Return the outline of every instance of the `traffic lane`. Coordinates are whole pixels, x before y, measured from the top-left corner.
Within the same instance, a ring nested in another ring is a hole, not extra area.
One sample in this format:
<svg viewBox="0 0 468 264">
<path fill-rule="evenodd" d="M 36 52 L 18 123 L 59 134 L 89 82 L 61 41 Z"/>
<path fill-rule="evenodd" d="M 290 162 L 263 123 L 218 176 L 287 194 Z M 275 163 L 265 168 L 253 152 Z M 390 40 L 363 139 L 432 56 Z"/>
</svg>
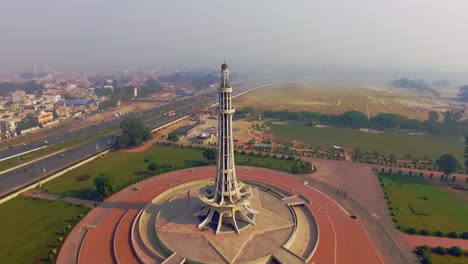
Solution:
<svg viewBox="0 0 468 264">
<path fill-rule="evenodd" d="M 118 126 L 120 122 L 132 115 L 135 117 L 143 117 L 144 115 L 148 116 L 163 111 L 168 111 L 177 107 L 179 107 L 191 102 L 196 102 L 196 98 L 190 97 L 179 99 L 157 107 L 139 112 L 141 115 L 131 113 L 127 115 L 123 115 L 119 117 L 94 125 L 89 126 L 75 130 L 69 130 L 61 131 L 38 140 L 32 141 L 22 145 L 17 145 L 10 149 L 8 148 L 0 150 L 0 158 L 4 158 L 19 154 L 30 150 L 42 147 L 46 145 L 55 144 L 64 141 L 79 137 L 105 129 Z M 216 103 L 217 99 L 217 88 L 200 93 L 203 95 L 211 95 Z M 234 95 L 242 92 L 248 90 L 249 86 L 244 85 L 234 90 Z"/>
<path fill-rule="evenodd" d="M 32 181 L 36 181 L 55 172 L 59 171 L 81 160 L 111 147 L 106 143 L 113 138 L 110 135 L 109 137 L 100 138 L 99 141 L 95 140 L 81 145 L 46 158 L 29 164 L 6 173 L 0 175 L 0 194 L 5 194 L 14 190 Z M 116 138 L 115 134 L 114 138 Z"/>
<path fill-rule="evenodd" d="M 109 148 L 115 141 L 120 133 L 119 131 L 100 138 L 99 139 L 84 143 L 75 147 L 41 160 L 37 161 L 0 175 L 0 196 L 13 191 L 24 185 L 48 176 L 55 172 L 62 170 L 79 161 L 104 150 Z M 190 112 L 193 108 L 193 106 L 187 106 L 179 111 L 179 113 L 174 116 L 170 117 L 163 115 L 151 120 L 154 123 L 149 125 L 152 129 L 158 127 L 173 121 Z"/>
<path fill-rule="evenodd" d="M 118 127 L 121 121 L 133 115 L 133 113 L 129 113 L 131 114 L 121 116 L 101 123 L 99 124 L 87 126 L 83 128 L 72 130 L 61 131 L 49 136 L 23 144 L 14 146 L 13 148 L 7 148 L 0 150 L 0 158 L 4 158 L 19 154 L 30 150 L 42 147 L 46 145 L 54 144 L 74 138 L 96 132 L 101 130 L 110 128 L 114 127 Z M 161 111 L 168 110 L 172 108 L 180 106 L 187 103 L 184 99 L 180 101 L 170 105 L 165 105 L 158 107 L 154 109 L 147 110 L 142 112 L 140 116 L 147 115 L 155 114 Z"/>
<path fill-rule="evenodd" d="M 107 136 L 103 137 L 98 140 L 85 143 L 66 151 L 27 165 L 4 174 L 0 175 L 0 193 L 10 192 L 22 185 L 27 183 L 44 177 L 52 173 L 52 172 L 61 170 L 93 154 L 95 154 L 103 148 L 108 148 L 107 143 L 108 141 L 114 142 L 120 132 L 119 131 Z M 170 117 L 166 115 L 159 116 L 147 121 L 146 125 L 153 129 L 173 121 L 181 117 L 190 113 L 200 105 L 192 104 L 178 110 L 175 116 Z M 80 132 L 74 132 L 76 133 L 64 136 L 69 139 L 79 137 Z M 99 145 L 99 149 L 95 147 Z M 241 93 L 243 90 L 239 90 Z"/>
</svg>

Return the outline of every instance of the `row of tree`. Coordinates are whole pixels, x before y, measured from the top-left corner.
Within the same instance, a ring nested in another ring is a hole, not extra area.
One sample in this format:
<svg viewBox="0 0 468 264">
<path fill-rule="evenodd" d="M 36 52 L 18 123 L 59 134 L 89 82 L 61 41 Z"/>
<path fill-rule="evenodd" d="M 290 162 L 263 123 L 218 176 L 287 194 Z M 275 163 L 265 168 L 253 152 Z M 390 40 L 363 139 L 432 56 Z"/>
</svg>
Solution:
<svg viewBox="0 0 468 264">
<path fill-rule="evenodd" d="M 96 88 L 95 91 L 96 95 L 109 97 L 109 100 L 100 103 L 99 108 L 103 110 L 110 108 L 116 107 L 119 101 L 125 102 L 129 102 L 135 99 L 134 94 L 134 86 L 121 86 L 115 81 L 112 82 L 113 89 L 101 87 Z M 145 83 L 138 88 L 137 99 L 146 97 L 149 95 L 162 91 L 163 87 L 159 81 L 152 79 L 148 79 Z"/>
<path fill-rule="evenodd" d="M 12 92 L 19 90 L 23 90 L 24 91 L 28 94 L 33 94 L 42 95 L 44 89 L 44 85 L 43 84 L 39 84 L 32 80 L 27 82 L 21 83 L 1 82 L 0 83 L 0 96 L 5 96 L 7 93 Z"/>
<path fill-rule="evenodd" d="M 416 79 L 400 78 L 402 79 L 397 79 L 390 82 L 390 85 L 410 90 L 413 90 L 419 93 L 435 95 L 433 96 L 439 96 L 440 94 L 439 92 L 432 88 L 427 84 L 425 80 L 421 79 Z"/>
<path fill-rule="evenodd" d="M 218 72 L 214 71 L 190 71 L 188 72 L 176 72 L 171 74 L 160 76 L 159 80 L 163 82 L 188 83 L 189 83 L 193 86 L 195 90 L 200 90 L 207 87 L 212 84 L 218 82 L 219 79 Z"/>
<path fill-rule="evenodd" d="M 369 119 L 367 115 L 361 112 L 354 110 L 348 111 L 340 115 L 332 114 L 324 114 L 316 112 L 311 112 L 307 111 L 297 112 L 286 110 L 276 111 L 266 110 L 260 113 L 266 118 L 271 118 L 289 121 L 293 121 L 305 123 L 309 125 L 326 125 L 342 127 L 348 127 L 357 129 L 362 128 L 387 129 L 400 129 L 421 130 L 440 135 L 447 135 L 461 137 L 468 133 L 468 121 L 464 119 L 465 115 L 464 110 L 448 110 L 441 114 L 434 111 L 429 112 L 428 120 L 422 121 L 415 119 L 411 119 L 398 114 L 388 113 L 381 113 Z M 248 114 L 252 115 L 257 113 L 252 107 L 247 107 L 234 113 L 236 118 L 242 117 Z"/>
</svg>

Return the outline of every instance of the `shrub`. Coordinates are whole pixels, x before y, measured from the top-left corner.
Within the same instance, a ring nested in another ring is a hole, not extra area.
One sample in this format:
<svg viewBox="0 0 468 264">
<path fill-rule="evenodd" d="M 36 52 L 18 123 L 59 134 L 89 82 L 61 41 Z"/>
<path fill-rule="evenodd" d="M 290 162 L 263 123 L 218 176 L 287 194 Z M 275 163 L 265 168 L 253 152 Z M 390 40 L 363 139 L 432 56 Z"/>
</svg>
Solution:
<svg viewBox="0 0 468 264">
<path fill-rule="evenodd" d="M 395 223 L 399 221 L 395 218 L 392 218 L 392 221 Z"/>
<path fill-rule="evenodd" d="M 463 250 L 460 247 L 455 246 L 451 247 L 448 251 L 451 255 L 458 257 L 459 257 L 463 254 Z"/>
<path fill-rule="evenodd" d="M 52 251 L 52 254 L 56 255 L 58 251 L 57 250 L 55 247 L 54 249 L 52 249 L 51 253 Z"/>
<path fill-rule="evenodd" d="M 145 157 L 144 160 L 145 163 L 148 163 L 150 161 L 149 157 Z"/>
<path fill-rule="evenodd" d="M 421 256 L 419 257 L 424 257 L 426 255 L 427 251 L 424 247 L 417 247 L 415 250 L 416 255 Z"/>
<path fill-rule="evenodd" d="M 443 236 L 443 233 L 440 231 L 435 231 L 434 234 L 434 236 L 441 237 Z"/>
<path fill-rule="evenodd" d="M 447 253 L 447 249 L 443 247 L 439 246 L 435 248 L 435 252 L 440 255 L 445 255 Z"/>
<path fill-rule="evenodd" d="M 55 257 L 53 253 L 49 253 L 48 255 L 48 259 L 50 263 L 54 263 L 54 261 Z"/>
<path fill-rule="evenodd" d="M 422 230 L 420 230 L 419 234 L 425 236 L 429 235 L 429 231 L 424 229 Z"/>
<path fill-rule="evenodd" d="M 413 228 L 407 228 L 406 231 L 406 233 L 411 234 L 415 234 L 416 230 Z"/>
<path fill-rule="evenodd" d="M 84 174 L 82 175 L 80 175 L 76 177 L 76 180 L 79 181 L 85 181 L 89 179 L 90 177 L 90 175 Z"/>
<path fill-rule="evenodd" d="M 465 232 L 461 234 L 460 237 L 460 238 L 464 239 L 468 239 L 468 232 Z"/>
<path fill-rule="evenodd" d="M 426 256 L 422 258 L 422 264 L 432 264 L 432 260 L 431 257 L 427 256 Z"/>
<path fill-rule="evenodd" d="M 459 235 L 455 232 L 451 232 L 447 234 L 448 237 L 453 238 L 457 238 L 458 236 Z"/>
</svg>

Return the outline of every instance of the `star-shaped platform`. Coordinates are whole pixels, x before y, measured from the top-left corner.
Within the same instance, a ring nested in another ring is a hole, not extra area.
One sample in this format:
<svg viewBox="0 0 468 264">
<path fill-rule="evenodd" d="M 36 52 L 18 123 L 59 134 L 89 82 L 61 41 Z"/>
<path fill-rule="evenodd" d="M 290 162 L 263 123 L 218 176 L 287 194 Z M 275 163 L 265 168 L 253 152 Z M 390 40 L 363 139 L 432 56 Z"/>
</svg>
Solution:
<svg viewBox="0 0 468 264">
<path fill-rule="evenodd" d="M 156 231 L 161 242 L 168 248 L 179 256 L 206 263 L 234 263 L 251 261 L 269 257 L 282 248 L 283 244 L 289 239 L 294 227 L 290 211 L 286 205 L 281 207 L 263 206 L 268 204 L 281 203 L 279 199 L 267 193 L 254 188 L 252 203 L 252 207 L 260 213 L 255 218 L 256 226 L 249 226 L 238 234 L 234 232 L 216 235 L 211 229 L 201 230 L 197 228 L 198 218 L 193 216 L 194 212 L 198 211 L 203 204 L 199 199 L 197 190 L 191 190 L 188 195 L 179 195 L 163 207 L 156 223 Z"/>
</svg>

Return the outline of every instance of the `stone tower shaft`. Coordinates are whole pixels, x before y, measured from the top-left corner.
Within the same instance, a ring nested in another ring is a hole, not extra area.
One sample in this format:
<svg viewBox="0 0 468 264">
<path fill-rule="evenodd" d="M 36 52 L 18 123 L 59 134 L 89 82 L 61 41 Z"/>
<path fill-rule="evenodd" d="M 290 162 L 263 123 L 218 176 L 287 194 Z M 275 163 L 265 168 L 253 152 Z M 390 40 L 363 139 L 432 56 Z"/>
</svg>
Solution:
<svg viewBox="0 0 468 264">
<path fill-rule="evenodd" d="M 239 233 L 241 229 L 246 227 L 251 224 L 255 225 L 254 219 L 257 212 L 250 207 L 250 200 L 252 196 L 252 192 L 249 186 L 237 181 L 234 158 L 232 118 L 235 110 L 232 104 L 232 88 L 229 83 L 229 70 L 228 66 L 225 62 L 221 67 L 221 75 L 220 86 L 218 90 L 219 101 L 218 128 L 218 140 L 217 167 L 215 180 L 213 185 L 206 186 L 200 189 L 200 200 L 206 205 L 194 216 L 199 216 L 202 220 L 198 227 L 203 227 L 207 225 L 215 226 L 216 234 L 223 231 L 234 231 Z M 242 223 L 240 226 L 237 222 Z"/>
</svg>

